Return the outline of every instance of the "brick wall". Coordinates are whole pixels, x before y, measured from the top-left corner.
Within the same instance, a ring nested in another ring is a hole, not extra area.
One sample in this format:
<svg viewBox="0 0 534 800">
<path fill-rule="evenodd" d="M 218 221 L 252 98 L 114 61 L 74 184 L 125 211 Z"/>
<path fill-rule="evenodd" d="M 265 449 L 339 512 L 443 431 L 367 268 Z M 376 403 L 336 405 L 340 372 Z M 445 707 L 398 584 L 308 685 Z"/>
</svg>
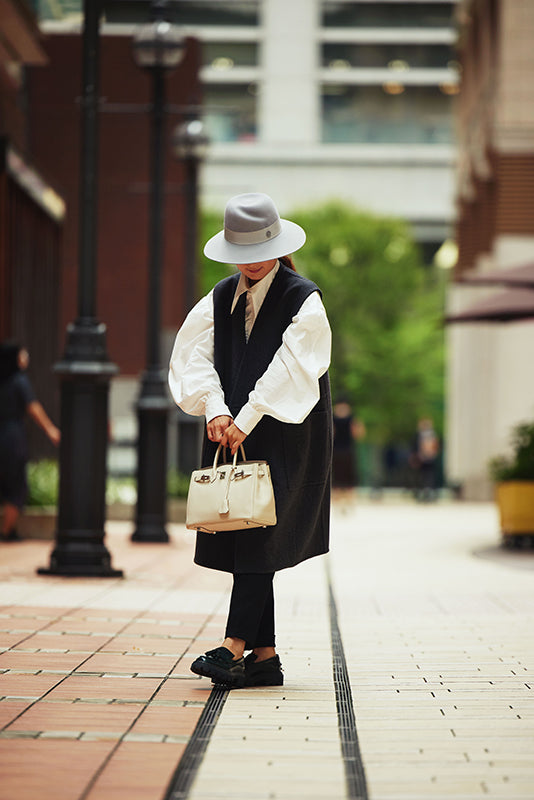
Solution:
<svg viewBox="0 0 534 800">
<path fill-rule="evenodd" d="M 98 213 L 98 275 L 97 316 L 108 327 L 108 351 L 123 375 L 137 375 L 145 365 L 148 248 L 149 174 L 149 115 L 144 108 L 132 108 L 127 114 L 112 105 L 143 106 L 150 102 L 150 78 L 133 63 L 129 37 L 106 36 L 101 38 L 101 95 L 105 102 L 100 118 L 99 206 Z M 60 335 L 64 339 L 65 326 L 77 316 L 79 143 L 81 78 L 81 38 L 76 35 L 50 35 L 45 42 L 49 65 L 29 70 L 28 83 L 32 159 L 50 175 L 67 201 L 68 212 L 65 224 L 62 257 Z M 163 328 L 177 329 L 184 316 L 182 268 L 183 255 L 184 177 L 183 166 L 174 160 L 170 146 L 171 129 L 182 119 L 178 112 L 167 116 L 166 144 L 165 249 L 163 276 Z M 184 61 L 167 79 L 167 103 L 175 109 L 198 104 L 200 100 L 198 80 L 199 50 L 196 40 L 188 39 Z"/>
</svg>

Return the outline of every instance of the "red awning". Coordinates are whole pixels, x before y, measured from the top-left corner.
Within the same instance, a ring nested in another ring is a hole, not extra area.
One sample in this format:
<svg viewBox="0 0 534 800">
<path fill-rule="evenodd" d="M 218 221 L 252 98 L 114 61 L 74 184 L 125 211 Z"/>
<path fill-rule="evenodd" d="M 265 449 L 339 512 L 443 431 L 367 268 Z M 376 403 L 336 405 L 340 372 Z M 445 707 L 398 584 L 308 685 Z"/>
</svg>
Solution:
<svg viewBox="0 0 534 800">
<path fill-rule="evenodd" d="M 507 322 L 534 319 L 534 290 L 522 289 L 512 289 L 486 298 L 457 313 L 445 316 L 446 324 L 472 322 Z"/>
<path fill-rule="evenodd" d="M 467 273 L 458 280 L 458 284 L 477 285 L 500 284 L 534 289 L 534 263 L 504 270 L 493 270 L 483 273 Z"/>
</svg>

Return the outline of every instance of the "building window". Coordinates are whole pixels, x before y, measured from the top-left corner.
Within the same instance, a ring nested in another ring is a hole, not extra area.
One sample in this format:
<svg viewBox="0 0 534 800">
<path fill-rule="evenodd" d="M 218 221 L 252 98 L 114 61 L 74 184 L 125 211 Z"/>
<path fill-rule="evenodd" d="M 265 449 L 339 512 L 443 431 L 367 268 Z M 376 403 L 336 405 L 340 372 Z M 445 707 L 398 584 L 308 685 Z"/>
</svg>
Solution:
<svg viewBox="0 0 534 800">
<path fill-rule="evenodd" d="M 204 42 L 202 45 L 202 54 L 203 66 L 208 67 L 222 71 L 228 71 L 235 67 L 256 67 L 258 63 L 258 44 L 255 42 L 244 42 L 240 43 L 232 42 Z"/>
<path fill-rule="evenodd" d="M 326 143 L 433 144 L 450 144 L 453 139 L 452 110 L 452 96 L 440 87 L 426 86 L 407 86 L 393 81 L 382 86 L 362 86 L 326 85 L 322 87 L 322 141 Z"/>
<path fill-rule="evenodd" d="M 213 142 L 252 142 L 256 140 L 257 132 L 257 98 L 258 88 L 256 83 L 247 84 L 217 84 L 204 86 L 204 100 L 205 118 L 210 137 Z"/>
<path fill-rule="evenodd" d="M 178 0 L 169 6 L 173 14 L 173 21 L 177 24 L 196 26 L 257 26 L 259 22 L 259 0 L 189 0 L 185 2 Z"/>
<path fill-rule="evenodd" d="M 454 2 L 417 2 L 413 3 L 405 2 L 363 2 L 359 0 L 352 2 L 337 2 L 333 0 L 324 0 L 322 14 L 322 25 L 326 27 L 396 28 L 400 27 L 427 28 L 452 27 L 452 13 Z"/>
<path fill-rule="evenodd" d="M 197 26 L 257 26 L 259 21 L 259 0 L 175 0 L 168 5 L 167 13 L 169 20 L 178 25 Z M 146 22 L 149 16 L 149 3 L 136 0 L 124 0 L 120 2 L 103 0 L 106 20 L 113 23 L 138 23 Z M 30 0 L 30 4 L 41 20 L 79 19 L 82 15 L 83 0 Z"/>
<path fill-rule="evenodd" d="M 322 66 L 334 69 L 355 68 L 384 68 L 388 67 L 398 69 L 423 68 L 438 68 L 442 69 L 456 67 L 455 53 L 452 47 L 444 45 L 412 44 L 399 43 L 379 44 L 325 43 L 322 47 Z"/>
</svg>

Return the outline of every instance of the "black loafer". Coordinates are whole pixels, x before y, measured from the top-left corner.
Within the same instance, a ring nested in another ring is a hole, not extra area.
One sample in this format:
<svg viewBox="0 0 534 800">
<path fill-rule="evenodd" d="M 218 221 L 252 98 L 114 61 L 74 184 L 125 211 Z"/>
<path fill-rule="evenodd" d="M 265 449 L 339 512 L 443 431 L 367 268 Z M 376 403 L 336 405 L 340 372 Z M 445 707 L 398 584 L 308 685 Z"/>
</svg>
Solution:
<svg viewBox="0 0 534 800">
<path fill-rule="evenodd" d="M 211 678 L 214 684 L 224 686 L 228 688 L 242 688 L 245 684 L 245 659 L 242 657 L 238 659 L 234 659 L 233 653 L 226 648 L 221 646 L 202 655 L 193 662 L 190 669 L 196 674 Z"/>
<path fill-rule="evenodd" d="M 245 659 L 245 686 L 279 686 L 283 685 L 284 677 L 279 656 L 277 655 L 259 662 L 257 662 L 257 657 L 254 653 L 250 653 Z"/>
</svg>

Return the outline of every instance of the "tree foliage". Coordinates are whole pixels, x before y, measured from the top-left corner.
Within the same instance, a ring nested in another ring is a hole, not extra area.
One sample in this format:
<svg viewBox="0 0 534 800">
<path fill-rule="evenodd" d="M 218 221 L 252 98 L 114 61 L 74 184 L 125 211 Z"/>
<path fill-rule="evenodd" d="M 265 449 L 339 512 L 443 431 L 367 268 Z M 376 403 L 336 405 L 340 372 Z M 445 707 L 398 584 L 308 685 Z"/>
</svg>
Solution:
<svg viewBox="0 0 534 800">
<path fill-rule="evenodd" d="M 287 215 L 307 231 L 307 243 L 294 257 L 297 270 L 317 283 L 322 291 L 333 334 L 332 362 L 330 372 L 334 397 L 345 395 L 366 425 L 369 441 L 379 443 L 408 440 L 421 416 L 431 415 L 438 429 L 442 428 L 443 364 L 443 289 L 436 275 L 423 265 L 421 254 L 404 221 L 375 216 L 336 202 Z M 233 267 L 213 262 L 201 255 L 203 295 L 219 280 L 234 271 Z M 201 242 L 205 241 L 221 229 L 222 213 L 203 213 Z"/>
<path fill-rule="evenodd" d="M 333 332 L 331 376 L 334 397 L 344 395 L 351 401 L 366 425 L 370 441 L 381 443 L 410 439 L 420 416 L 432 416 L 438 429 L 442 429 L 444 347 L 442 323 L 443 307 L 443 287 L 435 273 L 423 264 L 421 254 L 406 223 L 400 220 L 375 216 L 339 203 L 330 203 L 324 206 L 295 213 L 290 217 L 307 231 L 307 244 L 297 255 L 297 269 L 320 285 Z"/>
</svg>

